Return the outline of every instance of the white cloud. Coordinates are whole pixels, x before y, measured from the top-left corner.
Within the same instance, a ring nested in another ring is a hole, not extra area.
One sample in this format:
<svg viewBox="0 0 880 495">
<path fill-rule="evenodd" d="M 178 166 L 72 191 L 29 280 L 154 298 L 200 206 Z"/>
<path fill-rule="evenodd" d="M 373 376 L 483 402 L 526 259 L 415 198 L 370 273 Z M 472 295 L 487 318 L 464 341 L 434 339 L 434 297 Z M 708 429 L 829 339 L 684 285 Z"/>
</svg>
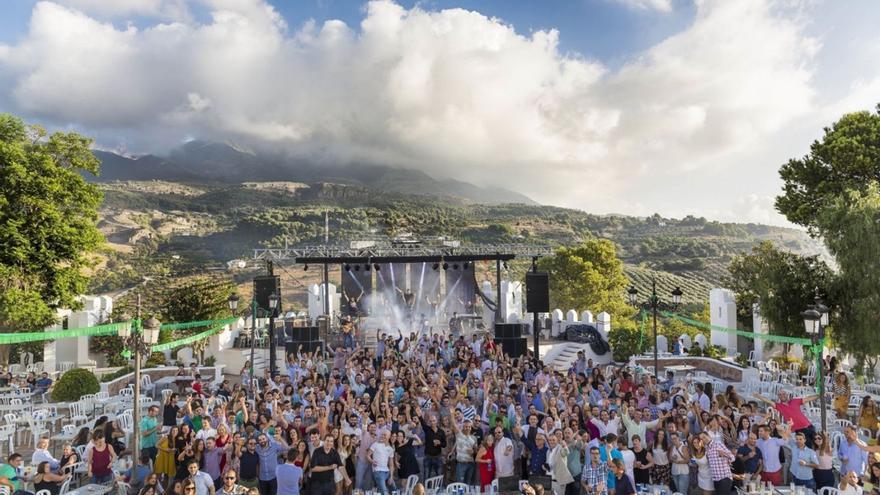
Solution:
<svg viewBox="0 0 880 495">
<path fill-rule="evenodd" d="M 635 179 L 650 173 L 675 173 L 713 165 L 719 156 L 747 147 L 812 110 L 811 63 L 819 45 L 779 5 L 761 0 L 702 0 L 693 24 L 613 72 L 599 62 L 561 53 L 555 30 L 522 35 L 501 21 L 461 9 L 428 11 L 379 0 L 368 3 L 359 30 L 338 21 L 309 22 L 291 32 L 272 6 L 260 0 L 204 0 L 213 13 L 207 23 L 179 19 L 140 29 L 130 26 L 122 29 L 72 8 L 43 0 L 34 7 L 28 35 L 18 44 L 0 48 L 0 102 L 6 99 L 14 110 L 62 125 L 74 124 L 97 133 L 126 134 L 131 149 L 175 145 L 184 135 L 280 148 L 325 159 L 388 163 L 483 183 L 495 183 L 525 192 L 544 202 L 607 211 L 625 206 L 619 198 Z M 86 4 L 88 0 L 65 0 L 67 5 Z M 155 5 L 180 3 L 142 0 Z"/>
<path fill-rule="evenodd" d="M 103 17 L 142 16 L 176 20 L 188 19 L 190 15 L 186 0 L 56 0 L 60 3 L 79 10 Z"/>
<path fill-rule="evenodd" d="M 672 12 L 672 4 L 671 0 L 613 0 L 622 4 L 628 8 L 636 10 L 647 10 L 665 12 Z"/>
</svg>

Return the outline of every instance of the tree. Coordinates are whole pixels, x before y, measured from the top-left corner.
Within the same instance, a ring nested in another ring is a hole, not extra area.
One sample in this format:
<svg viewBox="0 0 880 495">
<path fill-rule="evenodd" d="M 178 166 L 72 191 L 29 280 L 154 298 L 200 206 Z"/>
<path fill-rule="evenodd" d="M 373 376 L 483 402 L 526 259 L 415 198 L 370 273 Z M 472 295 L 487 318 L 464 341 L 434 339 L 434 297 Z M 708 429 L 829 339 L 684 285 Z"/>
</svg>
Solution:
<svg viewBox="0 0 880 495">
<path fill-rule="evenodd" d="M 812 143 L 809 154 L 800 159 L 792 159 L 780 168 L 780 175 L 784 182 L 783 195 L 776 197 L 776 208 L 792 222 L 807 227 L 814 236 L 819 230 L 819 211 L 850 190 L 864 192 L 872 182 L 880 181 L 880 105 L 877 106 L 878 113 L 873 114 L 867 111 L 846 114 L 829 128 L 825 128 L 822 140 Z"/>
<path fill-rule="evenodd" d="M 197 276 L 177 281 L 162 292 L 161 320 L 166 323 L 197 321 L 218 319 L 229 316 L 228 299 L 234 289 L 234 285 L 229 279 L 213 276 Z M 205 331 L 206 327 L 175 330 L 174 335 L 175 339 L 192 335 Z M 207 341 L 203 339 L 193 344 L 194 352 L 202 352 Z"/>
<path fill-rule="evenodd" d="M 880 325 L 880 236 L 880 185 L 874 180 L 864 190 L 850 190 L 823 208 L 818 217 L 819 230 L 829 250 L 836 259 L 840 271 L 835 285 L 836 299 L 839 303 L 839 309 L 832 324 L 838 329 L 834 335 L 841 349 L 854 355 L 862 365 L 868 357 L 880 355 L 880 342 L 875 331 Z"/>
<path fill-rule="evenodd" d="M 824 261 L 817 256 L 802 256 L 778 249 L 768 240 L 754 247 L 752 251 L 735 256 L 728 267 L 730 275 L 725 278 L 725 285 L 735 292 L 738 308 L 750 311 L 753 304 L 759 303 L 761 315 L 766 319 L 773 334 L 797 337 L 806 337 L 802 318 L 800 314 L 813 301 L 817 286 L 822 294 L 827 294 L 833 283 L 834 274 Z"/>
<path fill-rule="evenodd" d="M 22 120 L 8 114 L 0 114 L 0 332 L 36 331 L 56 322 L 56 309 L 61 308 L 80 309 L 81 303 L 77 297 L 84 292 L 88 281 L 83 269 L 90 265 L 88 253 L 93 252 L 102 244 L 103 238 L 96 226 L 102 195 L 98 187 L 85 181 L 82 174 L 98 175 L 99 162 L 90 150 L 91 140 L 75 133 L 55 133 L 49 136 L 41 127 L 25 125 Z M 0 362 L 8 361 L 8 346 L 0 346 Z"/>
<path fill-rule="evenodd" d="M 618 319 L 631 317 L 633 310 L 626 302 L 625 295 L 627 280 L 624 275 L 622 262 L 617 258 L 615 245 L 611 241 L 604 239 L 593 239 L 573 248 L 560 247 L 553 256 L 541 259 L 538 267 L 550 273 L 550 295 L 551 303 L 555 308 L 583 310 L 589 309 L 595 312 L 605 311 Z"/>
</svg>

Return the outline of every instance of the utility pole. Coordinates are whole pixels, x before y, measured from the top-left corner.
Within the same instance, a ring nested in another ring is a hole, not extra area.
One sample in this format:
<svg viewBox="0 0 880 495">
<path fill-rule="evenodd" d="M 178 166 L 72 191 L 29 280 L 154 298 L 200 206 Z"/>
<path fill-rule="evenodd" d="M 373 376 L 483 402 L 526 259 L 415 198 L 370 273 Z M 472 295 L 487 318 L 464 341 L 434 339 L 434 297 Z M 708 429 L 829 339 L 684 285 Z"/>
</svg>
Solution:
<svg viewBox="0 0 880 495">
<path fill-rule="evenodd" d="M 278 301 L 277 300 L 277 289 L 273 295 L 276 299 L 275 306 L 270 302 L 268 342 L 269 342 L 270 378 L 274 378 L 276 371 L 276 354 L 277 352 L 275 338 L 275 319 Z M 272 260 L 267 260 L 268 276 L 274 276 L 274 269 Z"/>
<path fill-rule="evenodd" d="M 538 311 L 533 311 L 533 327 L 534 349 L 534 363 L 536 367 L 539 365 L 539 346 L 540 324 L 540 319 Z M 538 273 L 537 257 L 532 257 L 532 273 Z"/>
<path fill-rule="evenodd" d="M 500 301 L 501 299 L 501 274 L 502 262 L 500 256 L 500 252 L 495 254 L 499 256 L 496 259 L 496 302 L 495 319 L 495 323 L 500 323 L 504 321 L 503 315 L 501 314 L 502 308 Z"/>
</svg>

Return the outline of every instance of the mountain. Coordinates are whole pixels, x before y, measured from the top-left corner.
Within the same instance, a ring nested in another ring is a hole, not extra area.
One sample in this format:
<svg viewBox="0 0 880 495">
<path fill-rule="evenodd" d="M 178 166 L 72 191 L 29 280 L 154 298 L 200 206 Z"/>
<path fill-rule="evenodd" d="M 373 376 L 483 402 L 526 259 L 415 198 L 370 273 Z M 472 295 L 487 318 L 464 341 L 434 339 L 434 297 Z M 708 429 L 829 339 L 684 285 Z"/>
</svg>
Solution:
<svg viewBox="0 0 880 495">
<path fill-rule="evenodd" d="M 515 203 L 535 205 L 534 201 L 524 195 L 498 187 L 482 187 L 465 182 L 449 179 L 437 179 L 421 171 L 366 164 L 321 164 L 280 155 L 258 153 L 225 143 L 190 141 L 165 156 L 146 155 L 135 158 L 129 158 L 111 152 L 98 150 L 94 152 L 102 163 L 99 182 L 156 180 L 185 183 L 189 182 L 227 184 L 237 184 L 247 182 L 298 182 L 310 184 L 330 183 L 367 188 L 377 191 L 410 195 L 422 195 L 444 197 L 466 203 L 496 204 Z"/>
</svg>

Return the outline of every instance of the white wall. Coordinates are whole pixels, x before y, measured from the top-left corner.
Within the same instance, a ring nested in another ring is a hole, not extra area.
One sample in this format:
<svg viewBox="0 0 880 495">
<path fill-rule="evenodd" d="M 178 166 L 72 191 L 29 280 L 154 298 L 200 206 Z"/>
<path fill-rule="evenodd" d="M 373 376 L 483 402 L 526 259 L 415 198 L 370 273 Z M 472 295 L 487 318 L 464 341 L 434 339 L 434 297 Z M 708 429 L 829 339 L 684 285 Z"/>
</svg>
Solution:
<svg viewBox="0 0 880 495">
<path fill-rule="evenodd" d="M 716 288 L 710 290 L 710 297 L 711 325 L 734 329 L 737 328 L 736 317 L 736 306 L 734 293 L 728 289 Z M 734 355 L 737 351 L 737 338 L 736 333 L 713 330 L 711 330 L 711 345 L 718 345 L 727 349 L 727 355 Z"/>
</svg>

